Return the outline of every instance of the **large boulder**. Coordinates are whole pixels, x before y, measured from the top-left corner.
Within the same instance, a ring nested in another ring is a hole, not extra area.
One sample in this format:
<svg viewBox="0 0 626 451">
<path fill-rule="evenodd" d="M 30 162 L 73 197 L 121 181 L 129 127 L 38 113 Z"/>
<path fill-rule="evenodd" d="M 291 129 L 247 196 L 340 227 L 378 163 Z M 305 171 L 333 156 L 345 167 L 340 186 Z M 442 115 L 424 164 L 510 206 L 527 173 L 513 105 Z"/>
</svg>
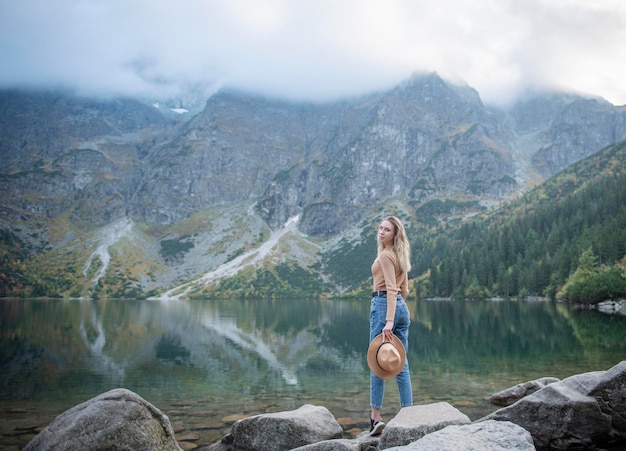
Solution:
<svg viewBox="0 0 626 451">
<path fill-rule="evenodd" d="M 519 384 L 496 393 L 492 395 L 489 399 L 492 404 L 500 406 L 508 406 L 548 385 L 555 382 L 558 382 L 560 379 L 553 377 L 545 377 Z"/>
<path fill-rule="evenodd" d="M 342 428 L 327 408 L 306 404 L 295 410 L 257 415 L 239 420 L 233 424 L 229 433 L 219 442 L 206 448 L 210 450 L 244 450 L 267 451 L 289 450 L 322 441 L 341 438 L 343 434 Z"/>
<path fill-rule="evenodd" d="M 442 451 L 466 451 L 470 450 L 485 451 L 508 451 L 512 450 L 527 451 L 535 451 L 533 440 L 530 433 L 521 427 L 509 422 L 490 421 L 461 425 L 451 425 L 426 435 L 422 438 L 407 445 L 389 448 L 387 450 Z"/>
<path fill-rule="evenodd" d="M 443 428 L 449 425 L 470 423 L 470 418 L 446 402 L 435 403 L 401 408 L 397 415 L 387 423 L 380 438 L 379 449 L 384 449 L 408 444 L 419 439 L 425 435 Z"/>
<path fill-rule="evenodd" d="M 537 447 L 556 449 L 586 449 L 605 446 L 626 441 L 626 361 L 622 361 L 611 369 L 604 371 L 591 372 L 573 376 L 551 384 L 521 399 L 512 405 L 498 410 L 478 421 L 490 420 L 509 421 L 519 425 L 530 432 Z"/>
<path fill-rule="evenodd" d="M 72 450 L 151 450 L 160 451 L 181 450 L 176 441 L 170 421 L 161 411 L 138 395 L 126 389 L 114 389 L 76 406 L 59 415 L 26 445 L 24 451 L 37 451 L 54 449 L 55 451 Z"/>
</svg>

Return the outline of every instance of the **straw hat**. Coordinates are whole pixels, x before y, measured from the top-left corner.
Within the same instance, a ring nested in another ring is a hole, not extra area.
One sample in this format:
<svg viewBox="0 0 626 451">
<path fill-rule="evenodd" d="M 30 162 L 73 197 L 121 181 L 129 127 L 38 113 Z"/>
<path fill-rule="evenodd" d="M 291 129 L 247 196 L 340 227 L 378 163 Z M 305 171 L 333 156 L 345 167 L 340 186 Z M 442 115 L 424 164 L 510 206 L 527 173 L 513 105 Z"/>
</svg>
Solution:
<svg viewBox="0 0 626 451">
<path fill-rule="evenodd" d="M 380 334 L 371 341 L 367 354 L 367 359 L 368 365 L 372 372 L 383 379 L 394 377 L 399 374 L 405 364 L 406 358 L 405 348 L 399 339 L 394 335 L 392 335 L 391 341 L 383 342 L 382 334 Z"/>
</svg>

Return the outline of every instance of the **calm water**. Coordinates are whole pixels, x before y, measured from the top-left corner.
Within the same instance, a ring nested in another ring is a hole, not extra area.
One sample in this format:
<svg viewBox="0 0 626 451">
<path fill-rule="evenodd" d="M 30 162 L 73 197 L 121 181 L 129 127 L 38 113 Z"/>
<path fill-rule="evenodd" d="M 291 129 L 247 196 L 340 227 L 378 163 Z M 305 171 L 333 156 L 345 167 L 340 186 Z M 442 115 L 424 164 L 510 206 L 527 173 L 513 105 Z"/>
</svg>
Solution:
<svg viewBox="0 0 626 451">
<path fill-rule="evenodd" d="M 226 433 L 236 416 L 294 409 L 306 403 L 326 406 L 347 430 L 368 426 L 368 373 L 365 355 L 368 338 L 369 300 L 353 301 L 282 300 L 278 301 L 209 300 L 168 302 L 99 300 L 86 301 L 0 300 L 0 449 L 19 449 L 38 431 L 66 409 L 115 387 L 125 387 L 137 393 L 169 415 L 178 438 L 200 446 L 213 443 Z M 488 302 L 408 301 L 412 316 L 408 353 L 416 405 L 446 400 L 474 420 L 496 409 L 485 400 L 490 394 L 521 382 L 545 376 L 565 377 L 586 371 L 606 370 L 626 358 L 626 317 L 576 309 L 560 304 L 541 302 Z M 384 412 L 389 419 L 398 411 L 398 397 L 394 381 L 387 382 Z"/>
</svg>

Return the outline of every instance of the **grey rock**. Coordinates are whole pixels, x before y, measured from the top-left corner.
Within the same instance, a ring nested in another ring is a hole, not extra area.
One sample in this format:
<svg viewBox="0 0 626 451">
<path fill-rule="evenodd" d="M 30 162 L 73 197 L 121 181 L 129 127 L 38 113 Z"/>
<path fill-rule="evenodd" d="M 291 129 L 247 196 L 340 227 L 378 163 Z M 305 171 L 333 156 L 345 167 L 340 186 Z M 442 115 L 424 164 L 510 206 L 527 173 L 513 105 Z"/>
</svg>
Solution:
<svg viewBox="0 0 626 451">
<path fill-rule="evenodd" d="M 491 396 L 489 400 L 492 404 L 500 406 L 508 406 L 528 395 L 533 393 L 549 384 L 560 381 L 560 379 L 553 377 L 545 377 L 519 384 L 496 393 Z"/>
<path fill-rule="evenodd" d="M 343 450 L 348 451 L 378 451 L 380 438 L 379 436 L 374 437 L 370 436 L 368 430 L 360 434 L 354 439 L 341 439 L 327 440 L 303 446 L 291 451 L 339 451 Z"/>
<path fill-rule="evenodd" d="M 488 420 L 509 421 L 519 425 L 530 432 L 537 447 L 547 447 L 555 449 L 584 449 L 605 446 L 626 440 L 626 361 L 622 361 L 609 370 L 592 372 L 576 375 L 549 385 L 521 399 L 513 405 L 500 409 L 478 421 Z"/>
<path fill-rule="evenodd" d="M 24 451 L 38 451 L 52 449 L 59 451 L 66 450 L 152 450 L 156 451 L 181 450 L 176 441 L 170 421 L 160 410 L 136 394 L 126 389 L 114 389 L 76 406 L 58 416 L 26 445 Z"/>
<path fill-rule="evenodd" d="M 626 315 L 626 300 L 622 300 L 618 301 L 604 301 L 599 303 L 595 306 L 597 310 L 603 313 L 612 314 L 622 314 Z"/>
<path fill-rule="evenodd" d="M 343 439 L 337 439 L 335 440 L 329 440 L 323 441 L 308 445 L 303 446 L 296 448 L 292 451 L 336 451 L 359 451 L 359 447 L 357 443 L 353 440 Z"/>
<path fill-rule="evenodd" d="M 616 111 L 611 104 L 602 99 L 585 98 L 578 98 L 565 106 L 552 120 L 550 127 L 544 131 L 542 140 L 545 144 L 533 155 L 532 162 L 539 171 L 545 175 L 554 174 L 571 164 L 573 160 L 577 160 L 589 155 L 582 149 L 587 148 L 602 148 L 610 144 L 613 139 L 607 132 L 622 136 L 626 131 L 626 114 Z"/>
<path fill-rule="evenodd" d="M 342 428 L 327 408 L 306 404 L 295 410 L 258 415 L 239 420 L 233 424 L 230 433 L 219 443 L 207 448 L 211 450 L 244 450 L 267 451 L 289 450 L 303 446 L 327 440 L 341 438 L 343 434 Z"/>
<path fill-rule="evenodd" d="M 531 434 L 521 427 L 509 422 L 490 421 L 465 425 L 451 425 L 427 435 L 420 439 L 405 446 L 393 447 L 388 450 L 451 451 L 502 451 L 515 450 L 526 451 L 535 450 Z"/>
<path fill-rule="evenodd" d="M 361 450 L 358 443 L 354 440 L 342 439 L 337 439 L 335 440 L 328 440 L 296 448 L 293 451 L 357 451 Z"/>
<path fill-rule="evenodd" d="M 408 444 L 430 433 L 443 428 L 449 425 L 457 424 L 466 424 L 470 423 L 470 418 L 446 402 L 440 402 L 431 404 L 414 406 L 402 408 L 396 416 L 388 422 L 381 436 L 380 441 L 379 448 L 384 449 Z"/>
</svg>

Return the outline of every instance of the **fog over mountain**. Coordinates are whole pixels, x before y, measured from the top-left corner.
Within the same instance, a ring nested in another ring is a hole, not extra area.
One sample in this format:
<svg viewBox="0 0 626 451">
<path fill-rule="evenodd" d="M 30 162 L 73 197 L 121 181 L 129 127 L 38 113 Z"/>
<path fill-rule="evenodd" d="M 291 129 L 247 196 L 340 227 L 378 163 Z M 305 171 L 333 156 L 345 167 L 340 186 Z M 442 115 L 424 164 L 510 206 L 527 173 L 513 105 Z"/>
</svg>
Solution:
<svg viewBox="0 0 626 451">
<path fill-rule="evenodd" d="M 91 2 L 79 0 L 27 0 L 0 2 L 0 56 L 4 63 L 0 72 L 0 87 L 62 88 L 89 95 L 151 98 L 156 100 L 184 98 L 189 91 L 201 92 L 205 97 L 224 87 L 295 101 L 326 102 L 389 89 L 415 73 L 436 72 L 449 81 L 466 83 L 479 91 L 483 102 L 492 105 L 508 105 L 529 89 L 562 90 L 601 96 L 616 105 L 626 104 L 626 47 L 626 3 L 620 0 L 533 0 L 506 2 L 475 0 L 441 0 L 434 2 L 359 0 L 332 1 L 328 0 L 191 0 L 177 3 L 146 0 Z"/>
</svg>

